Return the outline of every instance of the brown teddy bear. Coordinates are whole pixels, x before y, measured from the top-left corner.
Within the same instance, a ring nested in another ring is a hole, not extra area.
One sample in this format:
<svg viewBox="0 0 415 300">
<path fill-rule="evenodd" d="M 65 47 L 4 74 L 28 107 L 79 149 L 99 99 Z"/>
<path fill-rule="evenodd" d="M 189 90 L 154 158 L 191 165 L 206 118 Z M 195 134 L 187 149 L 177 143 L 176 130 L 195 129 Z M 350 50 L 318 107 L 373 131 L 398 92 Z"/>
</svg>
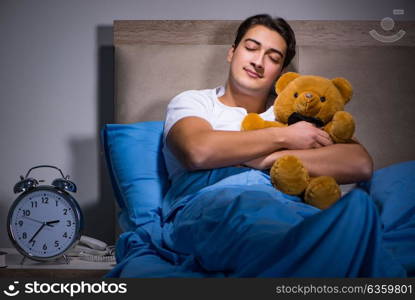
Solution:
<svg viewBox="0 0 415 300">
<path fill-rule="evenodd" d="M 280 77 L 275 86 L 277 97 L 274 103 L 274 112 L 278 121 L 265 121 L 257 114 L 251 113 L 246 116 L 242 123 L 242 130 L 252 130 L 270 127 L 284 127 L 302 120 L 313 123 L 327 132 L 335 143 L 344 143 L 351 142 L 355 129 L 355 123 L 352 116 L 347 112 L 343 111 L 345 104 L 350 101 L 353 91 L 350 83 L 344 78 L 327 79 L 323 77 L 307 75 L 307 76 L 292 72 L 288 72 Z M 341 197 L 340 189 L 333 177 L 328 176 L 310 177 L 302 162 L 294 155 L 285 155 L 275 161 L 270 171 L 271 180 L 273 185 L 282 192 L 292 195 L 303 195 L 305 202 L 321 209 L 327 208 Z"/>
</svg>

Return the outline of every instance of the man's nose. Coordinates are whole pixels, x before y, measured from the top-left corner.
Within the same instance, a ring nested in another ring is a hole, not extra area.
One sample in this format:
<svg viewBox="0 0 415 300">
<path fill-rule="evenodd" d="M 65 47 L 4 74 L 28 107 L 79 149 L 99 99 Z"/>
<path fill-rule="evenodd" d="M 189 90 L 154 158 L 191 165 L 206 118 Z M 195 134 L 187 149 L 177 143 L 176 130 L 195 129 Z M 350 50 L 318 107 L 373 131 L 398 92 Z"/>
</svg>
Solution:
<svg viewBox="0 0 415 300">
<path fill-rule="evenodd" d="M 252 59 L 251 63 L 255 68 L 259 69 L 263 69 L 264 66 L 263 65 L 264 55 L 262 54 L 258 54 Z"/>
</svg>

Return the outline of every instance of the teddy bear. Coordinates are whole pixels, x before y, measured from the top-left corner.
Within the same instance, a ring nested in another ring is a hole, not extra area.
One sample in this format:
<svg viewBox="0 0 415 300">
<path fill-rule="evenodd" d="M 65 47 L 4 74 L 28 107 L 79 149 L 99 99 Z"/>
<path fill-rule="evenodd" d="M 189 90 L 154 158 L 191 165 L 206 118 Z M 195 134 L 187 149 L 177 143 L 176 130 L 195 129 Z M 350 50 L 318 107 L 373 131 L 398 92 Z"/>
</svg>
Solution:
<svg viewBox="0 0 415 300">
<path fill-rule="evenodd" d="M 350 101 L 353 93 L 352 87 L 348 80 L 341 78 L 328 79 L 323 77 L 311 75 L 303 75 L 293 72 L 289 72 L 282 75 L 275 84 L 276 97 L 273 108 L 277 121 L 265 121 L 258 114 L 250 113 L 242 120 L 241 130 L 254 130 L 269 127 L 285 127 L 299 121 L 308 121 L 321 128 L 328 133 L 334 143 L 346 143 L 353 142 L 352 138 L 355 130 L 355 123 L 352 115 L 344 110 L 344 105 Z M 302 196 L 305 202 L 318 208 L 325 209 L 329 207 L 341 197 L 340 187 L 332 176 L 311 177 L 299 158 L 293 155 L 284 155 L 276 160 L 270 170 L 271 181 L 274 187 L 287 194 Z"/>
</svg>

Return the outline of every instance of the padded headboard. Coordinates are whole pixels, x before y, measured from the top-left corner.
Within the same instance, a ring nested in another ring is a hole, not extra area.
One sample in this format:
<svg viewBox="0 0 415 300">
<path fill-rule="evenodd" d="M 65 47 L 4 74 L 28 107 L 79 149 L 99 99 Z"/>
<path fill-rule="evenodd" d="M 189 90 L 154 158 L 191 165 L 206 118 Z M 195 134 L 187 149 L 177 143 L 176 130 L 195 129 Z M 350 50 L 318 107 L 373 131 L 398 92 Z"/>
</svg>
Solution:
<svg viewBox="0 0 415 300">
<path fill-rule="evenodd" d="M 415 159 L 415 83 L 414 79 L 415 61 L 415 22 L 396 22 L 396 30 L 403 29 L 406 33 L 401 39 L 393 43 L 383 43 L 376 40 L 368 33 L 374 28 L 384 35 L 393 33 L 382 32 L 378 22 L 372 21 L 289 21 L 297 35 L 297 55 L 290 68 L 301 73 L 319 75 L 329 77 L 346 77 L 354 87 L 354 96 L 345 109 L 353 114 L 357 122 L 357 137 L 373 156 L 376 169 L 398 162 Z M 166 106 L 173 97 L 184 90 L 212 88 L 225 83 L 228 73 L 228 65 L 226 61 L 226 53 L 233 41 L 237 28 L 241 21 L 165 21 L 150 20 L 122 21 L 114 21 L 115 69 L 115 119 L 117 123 L 128 123 L 164 119 Z"/>
</svg>

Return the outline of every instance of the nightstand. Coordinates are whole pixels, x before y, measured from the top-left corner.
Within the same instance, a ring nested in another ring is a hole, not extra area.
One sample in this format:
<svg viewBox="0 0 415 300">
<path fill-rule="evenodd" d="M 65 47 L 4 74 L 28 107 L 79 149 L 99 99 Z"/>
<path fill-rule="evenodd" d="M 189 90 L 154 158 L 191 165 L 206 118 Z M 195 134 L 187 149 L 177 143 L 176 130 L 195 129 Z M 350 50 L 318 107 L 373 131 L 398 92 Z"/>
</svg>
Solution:
<svg viewBox="0 0 415 300">
<path fill-rule="evenodd" d="M 6 263 L 7 267 L 0 268 L 0 278 L 32 278 L 101 278 L 115 266 L 116 262 L 94 262 L 82 260 L 78 257 L 71 257 L 69 264 L 66 264 L 63 259 L 56 262 L 38 262 L 26 258 L 23 264 L 20 264 L 23 258 L 23 256 L 14 248 L 0 248 L 0 251 L 3 251 L 7 253 L 6 258 Z"/>
</svg>

